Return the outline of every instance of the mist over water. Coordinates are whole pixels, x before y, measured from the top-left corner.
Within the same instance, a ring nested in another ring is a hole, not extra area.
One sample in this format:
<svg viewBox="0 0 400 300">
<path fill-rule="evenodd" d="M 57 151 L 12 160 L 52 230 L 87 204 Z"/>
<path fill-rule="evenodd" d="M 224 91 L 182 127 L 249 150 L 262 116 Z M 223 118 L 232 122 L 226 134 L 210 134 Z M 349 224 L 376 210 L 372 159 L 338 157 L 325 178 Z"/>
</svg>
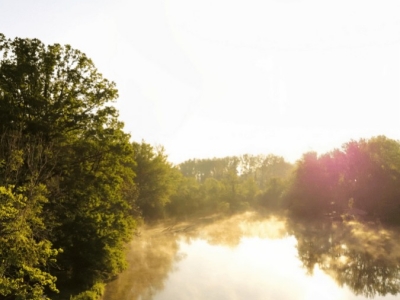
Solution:
<svg viewBox="0 0 400 300">
<path fill-rule="evenodd" d="M 267 217 L 249 212 L 220 220 L 210 217 L 191 222 L 171 224 L 167 223 L 141 229 L 140 235 L 131 242 L 128 254 L 129 268 L 115 280 L 108 284 L 103 300 L 130 299 L 146 300 L 187 299 L 368 299 L 400 299 L 398 294 L 400 287 L 400 245 L 396 238 L 399 234 L 394 230 L 386 229 L 379 225 L 350 222 L 340 224 L 292 221 L 276 217 Z"/>
</svg>

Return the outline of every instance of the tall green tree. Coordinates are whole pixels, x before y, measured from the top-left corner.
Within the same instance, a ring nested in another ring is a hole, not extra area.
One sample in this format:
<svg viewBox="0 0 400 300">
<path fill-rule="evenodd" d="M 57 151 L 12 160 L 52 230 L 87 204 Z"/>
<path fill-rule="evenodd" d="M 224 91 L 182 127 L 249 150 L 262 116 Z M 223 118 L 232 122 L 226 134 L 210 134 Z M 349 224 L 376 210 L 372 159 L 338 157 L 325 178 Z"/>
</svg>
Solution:
<svg viewBox="0 0 400 300">
<path fill-rule="evenodd" d="M 57 44 L 47 46 L 38 40 L 17 38 L 10 40 L 0 33 L 0 184 L 3 213 L 0 217 L 5 231 L 14 233 L 9 236 L 3 236 L 0 260 L 9 262 L 0 269 L 0 296 L 12 299 L 41 299 L 55 291 L 55 276 L 63 299 L 88 289 L 98 282 L 115 276 L 124 267 L 123 243 L 129 239 L 134 225 L 133 213 L 134 205 L 134 171 L 133 151 L 128 135 L 123 132 L 123 124 L 118 121 L 118 112 L 110 105 L 118 96 L 115 84 L 107 80 L 98 72 L 93 63 L 85 54 L 71 47 Z M 18 239 L 18 251 L 14 251 L 5 245 Z M 21 222 L 14 222 L 15 230 L 12 223 L 17 216 Z M 18 252 L 18 257 L 13 259 L 14 253 Z"/>
</svg>

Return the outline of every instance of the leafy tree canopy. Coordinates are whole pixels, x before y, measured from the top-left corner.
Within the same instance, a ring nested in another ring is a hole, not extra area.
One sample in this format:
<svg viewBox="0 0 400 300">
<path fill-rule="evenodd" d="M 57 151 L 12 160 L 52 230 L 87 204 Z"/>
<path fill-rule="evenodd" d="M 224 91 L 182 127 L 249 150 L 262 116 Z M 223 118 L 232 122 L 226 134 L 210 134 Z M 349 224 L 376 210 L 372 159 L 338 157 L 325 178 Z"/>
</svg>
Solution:
<svg viewBox="0 0 400 300">
<path fill-rule="evenodd" d="M 0 34 L 0 203 L 1 236 L 0 259 L 3 263 L 0 269 L 0 295 L 6 299 L 42 299 L 50 295 L 52 299 L 56 299 L 56 282 L 62 298 L 90 289 L 98 282 L 112 277 L 124 268 L 123 244 L 130 238 L 134 226 L 133 211 L 134 199 L 128 197 L 134 191 L 133 150 L 128 135 L 123 132 L 123 124 L 119 122 L 117 110 L 109 104 L 118 96 L 115 84 L 102 77 L 90 59 L 83 53 L 67 45 L 44 45 L 40 40 L 16 38 L 12 40 Z"/>
</svg>

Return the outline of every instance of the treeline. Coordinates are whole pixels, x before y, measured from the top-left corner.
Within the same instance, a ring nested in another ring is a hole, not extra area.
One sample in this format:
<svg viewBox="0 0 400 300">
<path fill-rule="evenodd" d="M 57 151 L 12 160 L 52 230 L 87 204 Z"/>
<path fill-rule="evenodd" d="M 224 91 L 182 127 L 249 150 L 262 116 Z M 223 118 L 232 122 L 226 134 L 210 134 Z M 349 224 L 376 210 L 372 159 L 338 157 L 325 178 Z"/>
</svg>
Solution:
<svg viewBox="0 0 400 300">
<path fill-rule="evenodd" d="M 190 216 L 194 214 L 227 213 L 234 213 L 254 208 L 264 207 L 270 209 L 276 209 L 282 205 L 281 201 L 293 166 L 281 157 L 273 155 L 244 155 L 221 158 L 188 160 L 178 166 L 181 176 L 178 182 L 177 192 L 170 197 L 170 201 L 166 206 L 166 210 L 169 216 Z"/>
<path fill-rule="evenodd" d="M 170 215 L 184 215 L 193 212 L 235 212 L 246 209 L 262 209 L 275 213 L 285 214 L 291 217 L 310 218 L 314 219 L 329 218 L 334 221 L 342 221 L 348 219 L 357 219 L 394 225 L 400 223 L 400 142 L 383 136 L 379 136 L 346 143 L 339 149 L 320 155 L 314 152 L 305 153 L 294 165 L 285 162 L 283 158 L 274 155 L 262 156 L 247 155 L 217 159 L 192 160 L 182 163 L 178 167 L 183 177 L 177 193 L 172 195 L 166 208 Z"/>
<path fill-rule="evenodd" d="M 365 218 L 375 222 L 378 221 L 393 224 L 400 224 L 400 143 L 384 136 L 379 136 L 367 140 L 351 141 L 343 145 L 342 149 L 337 149 L 319 156 L 315 153 L 307 153 L 297 163 L 291 184 L 286 195 L 288 204 L 287 209 L 294 215 L 298 216 L 317 217 L 323 215 L 348 215 Z"/>
<path fill-rule="evenodd" d="M 188 218 L 201 215 L 237 213 L 252 208 L 264 208 L 274 210 L 282 207 L 282 201 L 293 166 L 281 157 L 273 155 L 247 155 L 207 159 L 195 159 L 186 161 L 176 166 L 169 164 L 163 148 L 155 149 L 145 142 L 139 143 L 133 142 L 135 165 L 133 169 L 136 175 L 134 180 L 136 188 L 135 203 L 140 217 L 149 222 L 165 218 Z"/>
<path fill-rule="evenodd" d="M 247 155 L 219 158 L 190 160 L 175 166 L 170 163 L 162 147 L 154 147 L 144 142 L 132 142 L 130 135 L 124 132 L 116 109 L 111 105 L 118 95 L 115 84 L 103 78 L 89 58 L 78 50 L 56 44 L 48 46 L 35 39 L 8 39 L 0 33 L 0 299 L 97 299 L 102 292 L 105 282 L 112 279 L 125 267 L 124 246 L 132 238 L 137 222 L 158 220 L 165 217 L 186 218 L 210 214 L 229 214 L 251 209 L 262 209 L 272 212 L 312 218 L 344 213 L 350 208 L 365 212 L 372 218 L 394 223 L 399 222 L 400 204 L 400 143 L 383 137 L 348 142 L 342 149 L 318 156 L 314 153 L 306 153 L 294 166 L 276 155 Z"/>
</svg>

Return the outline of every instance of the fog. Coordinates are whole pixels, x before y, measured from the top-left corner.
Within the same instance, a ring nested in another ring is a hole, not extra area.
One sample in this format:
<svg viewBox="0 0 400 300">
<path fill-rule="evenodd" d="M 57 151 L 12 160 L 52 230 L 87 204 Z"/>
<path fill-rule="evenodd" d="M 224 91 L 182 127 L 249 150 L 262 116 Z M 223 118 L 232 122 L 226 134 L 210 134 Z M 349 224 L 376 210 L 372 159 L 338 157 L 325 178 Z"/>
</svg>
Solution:
<svg viewBox="0 0 400 300">
<path fill-rule="evenodd" d="M 340 225 L 325 223 L 303 223 L 274 216 L 265 216 L 250 211 L 242 214 L 220 219 L 216 216 L 204 218 L 189 222 L 168 222 L 140 228 L 138 235 L 130 244 L 128 254 L 129 268 L 115 280 L 108 284 L 103 300 L 124 299 L 255 299 L 364 299 L 371 297 L 377 299 L 398 299 L 395 295 L 399 292 L 398 284 L 400 279 L 399 266 L 400 257 L 399 244 L 395 237 L 398 233 L 376 224 L 371 225 L 354 222 L 347 222 Z"/>
</svg>

